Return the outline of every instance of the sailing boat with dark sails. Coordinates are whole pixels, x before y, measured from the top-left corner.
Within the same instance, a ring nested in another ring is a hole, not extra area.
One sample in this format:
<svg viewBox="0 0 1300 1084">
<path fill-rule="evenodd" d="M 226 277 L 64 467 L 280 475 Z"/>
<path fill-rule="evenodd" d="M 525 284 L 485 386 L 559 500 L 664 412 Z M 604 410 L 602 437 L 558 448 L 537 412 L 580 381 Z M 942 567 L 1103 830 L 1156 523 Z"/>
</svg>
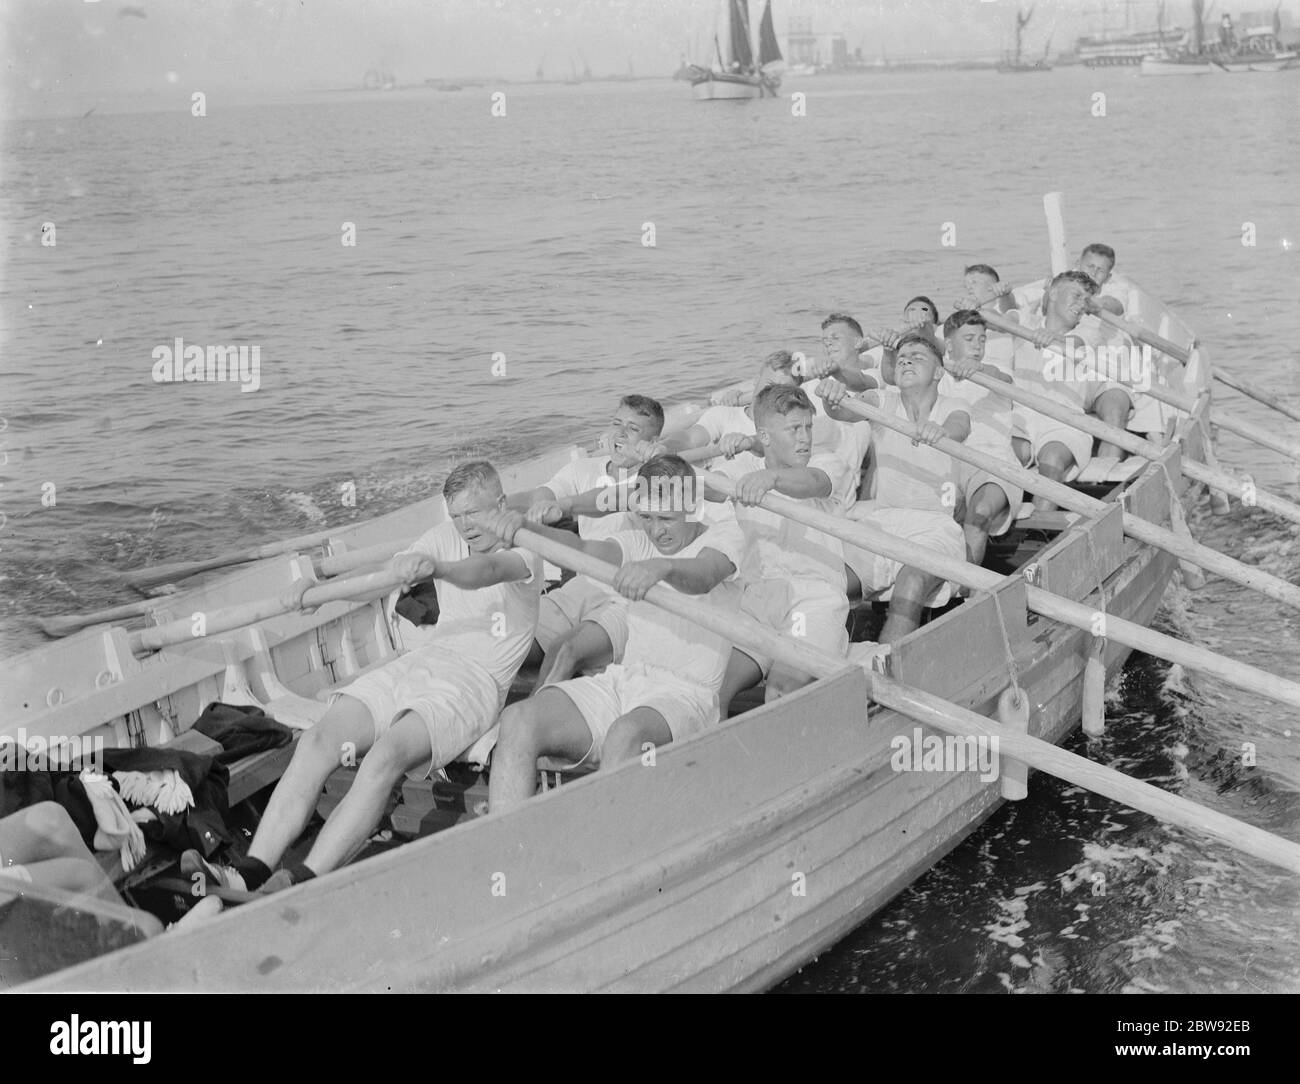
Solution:
<svg viewBox="0 0 1300 1084">
<path fill-rule="evenodd" d="M 725 22 L 721 35 L 715 34 L 714 41 L 719 67 L 714 69 L 692 64 L 690 79 L 694 95 L 699 100 L 733 100 L 776 96 L 780 85 L 780 71 L 783 59 L 777 42 L 772 19 L 770 0 L 766 1 L 755 44 L 751 26 L 748 0 L 723 0 L 723 15 Z"/>
</svg>

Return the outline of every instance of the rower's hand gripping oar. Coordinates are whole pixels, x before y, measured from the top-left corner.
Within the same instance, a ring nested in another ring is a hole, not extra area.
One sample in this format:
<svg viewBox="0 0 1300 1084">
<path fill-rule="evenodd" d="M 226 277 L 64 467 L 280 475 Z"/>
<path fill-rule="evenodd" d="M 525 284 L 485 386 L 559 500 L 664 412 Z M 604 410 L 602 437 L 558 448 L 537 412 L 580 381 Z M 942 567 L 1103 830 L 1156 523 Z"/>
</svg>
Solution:
<svg viewBox="0 0 1300 1084">
<path fill-rule="evenodd" d="M 769 491 L 759 506 L 853 545 L 958 584 L 978 590 L 992 590 L 1004 581 L 997 573 L 890 534 L 868 524 L 824 512 L 805 503 Z M 1204 648 L 1165 635 L 1112 614 L 1105 613 L 1106 638 L 1151 655 L 1218 678 L 1237 687 L 1294 708 L 1300 708 L 1300 684 Z M 1092 634 L 1100 612 L 1096 608 L 1028 584 L 1025 590 L 1030 611 Z M 735 486 L 729 477 L 711 472 L 699 473 L 708 488 L 725 497 L 734 497 Z"/>
<path fill-rule="evenodd" d="M 1255 590 L 1300 610 L 1300 587 L 1258 569 L 1247 566 L 1191 539 L 1179 537 L 1172 531 L 1125 512 L 1122 525 L 1126 534 L 1206 570 Z M 1070 510 L 1086 515 L 1094 515 L 1109 508 L 1106 503 L 1020 466 L 996 458 L 944 437 L 933 445 L 954 458 L 973 465 L 1005 480 L 1011 481 L 1028 492 L 1041 495 Z M 977 375 L 971 379 L 1000 394 L 1032 406 L 1041 403 L 1045 413 L 1057 418 L 1047 407 L 1058 412 L 1062 420 L 1087 432 L 1085 422 L 1096 421 L 1075 415 L 1059 404 L 1023 392 L 1014 386 Z M 914 426 L 851 397 L 845 397 L 839 407 L 867 420 L 912 437 L 916 435 Z"/>
<path fill-rule="evenodd" d="M 1048 192 L 1043 199 L 1051 248 L 1053 276 L 1070 268 L 1071 262 L 1065 235 L 1062 192 Z M 1190 351 L 1115 314 L 1103 310 L 1096 313 L 1099 319 L 1185 365 L 1190 359 Z M 1252 384 L 1228 370 L 1216 365 L 1211 374 L 1214 379 L 1296 420 L 1300 420 L 1300 410 L 1284 403 L 1271 393 Z M 1294 452 L 1277 446 L 1282 439 L 1273 434 L 1262 433 L 1259 428 L 1231 415 L 1225 415 L 1225 421 L 1216 420 L 1216 424 L 1294 458 Z"/>
<path fill-rule="evenodd" d="M 1158 459 L 1165 449 L 1137 435 L 1108 424 L 1093 416 L 1078 411 L 1014 384 L 1007 384 L 978 373 L 966 379 L 1003 396 L 1148 460 Z M 1253 483 L 1190 459 L 1183 459 L 1182 470 L 1187 477 L 1236 496 L 1249 506 L 1254 505 L 1300 523 L 1300 506 L 1257 487 Z M 1040 330 L 1028 330 L 1016 322 L 986 310 L 979 311 L 988 326 L 1029 342 L 1038 343 L 1045 337 Z M 1171 401 L 1182 409 L 1194 404 L 1153 384 L 1145 394 L 1163 401 Z M 1068 350 L 1067 339 L 1074 336 L 1052 332 L 1055 341 Z"/>
<path fill-rule="evenodd" d="M 1134 779 L 1027 734 L 1015 732 L 969 710 L 871 671 L 865 671 L 871 698 L 908 717 L 950 734 L 998 739 L 999 751 L 1021 762 L 1171 823 L 1206 835 L 1296 873 L 1300 873 L 1300 845 Z M 843 671 L 850 663 L 780 635 L 744 614 L 724 613 L 659 583 L 645 594 L 645 600 L 701 626 L 736 645 L 772 656 L 793 669 L 824 678 Z M 617 569 L 572 547 L 521 527 L 509 541 L 526 548 L 551 562 L 611 586 Z"/>
</svg>

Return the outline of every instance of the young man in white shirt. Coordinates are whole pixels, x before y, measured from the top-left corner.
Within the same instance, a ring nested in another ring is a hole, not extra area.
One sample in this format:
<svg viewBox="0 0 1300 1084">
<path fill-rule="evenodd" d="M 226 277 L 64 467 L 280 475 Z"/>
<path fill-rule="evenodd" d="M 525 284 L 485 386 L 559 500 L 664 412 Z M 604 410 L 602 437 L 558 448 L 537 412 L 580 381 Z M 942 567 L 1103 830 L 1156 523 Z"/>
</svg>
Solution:
<svg viewBox="0 0 1300 1084">
<path fill-rule="evenodd" d="M 659 442 L 665 416 L 658 401 L 642 395 L 624 395 L 601 441 L 608 453 L 567 463 L 542 487 L 508 497 L 507 506 L 526 513 L 531 523 L 552 524 L 567 515 L 576 515 L 580 538 L 601 539 L 633 527 L 623 499 L 609 487 L 625 486 L 639 464 L 665 450 Z M 621 658 L 626 640 L 626 602 L 604 585 L 583 576 L 576 576 L 541 598 L 533 659 L 540 660 L 538 683 L 566 679 L 581 670 L 601 668 Z"/>
<path fill-rule="evenodd" d="M 1015 382 L 1076 412 L 1093 414 L 1105 423 L 1124 429 L 1133 410 L 1133 394 L 1124 384 L 1105 378 L 1104 341 L 1080 323 L 1097 288 L 1095 282 L 1081 271 L 1071 270 L 1053 277 L 1046 294 L 1045 311 L 1041 318 L 1027 314 L 1023 322 L 1028 329 L 1065 337 L 1070 349 L 1019 342 L 1015 355 Z M 1092 435 L 1026 407 L 1020 413 L 1041 475 L 1056 481 L 1067 481 L 1084 468 L 1092 457 Z M 1102 440 L 1097 456 L 1118 460 L 1123 450 Z M 1033 502 L 1037 510 L 1052 510 L 1056 505 L 1049 499 L 1038 495 Z M 1080 369 L 1079 360 L 1092 355 L 1093 366 Z"/>
<path fill-rule="evenodd" d="M 323 719 L 302 734 L 290 764 L 275 789 L 246 856 L 232 868 L 212 865 L 195 849 L 183 853 L 180 870 L 189 877 L 199 873 L 214 883 L 251 891 L 274 891 L 339 867 L 363 845 L 382 814 L 391 789 L 407 772 L 425 765 L 429 773 L 454 760 L 494 725 L 512 682 L 532 643 L 543 576 L 542 561 L 535 554 L 505 545 L 483 525 L 506 505 L 496 469 L 483 460 L 458 465 L 448 476 L 443 489 L 449 517 L 391 560 L 391 569 L 406 582 L 436 579 L 441 614 L 432 636 L 417 649 L 361 677 L 335 694 Z M 272 872 L 307 825 L 330 773 L 364 755 L 352 787 L 327 820 L 304 862 Z"/>
<path fill-rule="evenodd" d="M 683 739 L 719 721 L 718 691 L 732 647 L 726 640 L 643 600 L 651 587 L 661 582 L 682 593 L 704 597 L 710 606 L 735 613 L 741 596 L 733 577 L 743 562 L 744 540 L 734 520 L 706 524 L 694 517 L 697 483 L 693 469 L 674 454 L 651 459 L 639 469 L 634 513 L 640 528 L 587 542 L 569 533 L 535 525 L 529 528 L 620 568 L 613 584 L 629 601 L 627 646 L 622 664 L 613 664 L 600 674 L 544 686 L 527 700 L 511 704 L 502 714 L 490 775 L 490 808 L 495 813 L 511 808 L 535 794 L 539 756 L 563 757 L 577 764 L 612 764 L 639 755 L 647 742 L 656 746 Z M 505 511 L 492 529 L 510 539 L 524 522 L 518 513 Z"/>
<path fill-rule="evenodd" d="M 749 545 L 741 575 L 744 586 L 743 610 L 781 634 L 843 658 L 848 650 L 847 618 L 849 609 L 843 545 L 839 539 L 757 506 L 768 492 L 776 492 L 824 513 L 841 514 L 846 502 L 833 498 L 831 477 L 838 468 L 832 456 L 812 454 L 813 403 L 801 388 L 776 385 L 766 388 L 752 404 L 756 433 L 750 440 L 764 451 L 764 468 L 734 476 L 735 516 Z M 735 647 L 723 688 L 724 708 L 735 693 L 766 678 L 765 697 L 768 702 L 810 683 L 814 677 L 749 650 Z"/>
<path fill-rule="evenodd" d="M 943 349 L 925 330 L 914 330 L 901 337 L 896 356 L 896 387 L 862 393 L 863 401 L 916 427 L 910 438 L 885 427 L 872 427 L 875 461 L 869 499 L 855 503 L 848 517 L 959 560 L 966 558 L 965 534 L 954 518 L 959 480 L 955 459 L 930 446 L 943 437 L 962 442 L 970 435 L 970 411 L 963 401 L 939 396 Z M 864 597 L 889 595 L 890 608 L 879 642 L 891 643 L 919 627 L 925 608 L 942 605 L 949 598 L 949 585 L 942 578 L 846 543 L 844 559 L 851 574 L 850 593 L 860 587 Z M 831 416 L 861 423 L 856 415 L 838 409 L 849 393 L 843 384 L 829 379 L 817 387 Z"/>
<path fill-rule="evenodd" d="M 798 387 L 801 381 L 793 372 L 795 358 L 786 350 L 767 355 L 754 379 L 750 406 L 718 405 L 708 408 L 685 430 L 665 434 L 664 442 L 673 452 L 717 443 L 724 455 L 709 462 L 710 469 L 726 459 L 731 465 L 730 474 L 748 473 L 763 469 L 762 446 L 752 440 L 756 432 L 752 403 L 766 388 L 775 385 Z M 824 462 L 831 473 L 832 495 L 846 504 L 856 499 L 865 444 L 861 433 L 852 431 L 814 404 L 817 409 L 813 421 L 813 453 L 835 457 Z"/>
<path fill-rule="evenodd" d="M 955 311 L 945 322 L 945 343 L 944 374 L 939 383 L 938 394 L 966 403 L 972 426 L 965 445 L 1014 466 L 1021 465 L 1012 445 L 1018 428 L 1013 402 L 968 380 L 975 373 L 1012 385 L 1011 359 L 1001 366 L 986 357 L 986 323 L 976 310 Z M 983 560 L 989 537 L 1005 534 L 1014 523 L 1025 495 L 1021 487 L 964 462 L 957 464 L 957 476 L 962 528 L 965 535 L 967 560 L 978 566 Z"/>
</svg>

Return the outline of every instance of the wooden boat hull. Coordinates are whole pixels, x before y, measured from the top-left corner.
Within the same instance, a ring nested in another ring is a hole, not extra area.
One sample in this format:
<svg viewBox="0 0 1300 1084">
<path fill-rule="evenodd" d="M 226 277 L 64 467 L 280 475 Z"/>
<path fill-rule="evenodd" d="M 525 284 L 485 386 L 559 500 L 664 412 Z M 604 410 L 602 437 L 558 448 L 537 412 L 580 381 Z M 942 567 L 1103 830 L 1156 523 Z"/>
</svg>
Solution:
<svg viewBox="0 0 1300 1084">
<path fill-rule="evenodd" d="M 894 738 L 933 732 L 890 710 L 867 708 L 867 677 L 851 665 L 842 674 L 660 751 L 653 767 L 634 763 L 568 784 L 513 811 L 473 820 L 236 910 L 208 926 L 168 934 L 45 977 L 27 988 L 42 990 L 693 990 L 756 990 L 775 984 L 865 920 L 980 825 L 1002 802 L 999 783 L 972 772 L 895 771 Z M 123 630 L 91 630 L 10 662 L 0 680 L 0 716 L 35 734 L 94 733 L 156 743 L 211 700 L 244 690 L 280 718 L 324 710 L 315 694 L 394 653 L 379 603 L 363 601 L 266 621 L 257 629 L 165 650 L 145 660 L 123 659 Z M 1078 724 L 1087 635 L 1027 614 L 1023 578 L 1011 577 L 897 643 L 889 664 L 894 677 L 987 715 L 1014 674 L 1031 699 L 1030 734 L 1058 743 Z M 1140 623 L 1149 622 L 1177 565 L 1173 558 L 1123 538 L 1120 507 L 1059 535 L 1033 562 L 1042 587 Z M 223 577 L 176 598 L 177 614 L 275 591 L 289 579 L 294 559 L 281 558 Z M 416 533 L 441 513 L 435 500 L 341 532 L 351 549 Z M 1128 485 L 1129 513 L 1168 524 L 1170 495 L 1161 466 L 1152 465 Z M 565 449 L 506 471 L 509 489 L 536 485 L 570 455 Z M 1185 420 L 1165 460 L 1181 487 L 1180 454 L 1201 457 L 1205 428 Z M 1143 297 L 1149 317 L 1180 338 L 1186 327 Z M 1179 391 L 1205 386 L 1209 374 L 1198 358 Z M 1105 654 L 1107 673 L 1116 673 L 1129 651 L 1111 642 Z M 59 699 L 44 692 L 56 680 Z"/>
<path fill-rule="evenodd" d="M 1296 68 L 1300 59 L 1300 54 L 1290 52 L 1269 55 L 1263 54 L 1253 56 L 1249 54 L 1241 54 L 1235 57 L 1222 59 L 1220 63 L 1230 72 L 1237 73 L 1241 72 L 1274 73 Z"/>
<path fill-rule="evenodd" d="M 891 764 L 891 741 L 918 726 L 889 710 L 866 714 L 867 683 L 860 669 L 845 673 L 662 752 L 653 768 L 636 763 L 562 787 L 513 812 L 462 825 L 239 910 L 208 927 L 147 942 L 45 979 L 33 989 L 302 990 L 755 990 L 777 982 L 860 923 L 972 832 L 1001 802 L 998 785 L 971 773 L 897 773 Z M 994 602 L 991 598 L 958 609 L 897 647 L 900 674 L 985 713 L 1009 679 Z M 1082 632 L 1024 620 L 1023 587 L 1013 579 L 999 595 L 1022 682 L 1034 706 L 1031 733 L 1057 743 L 1077 724 L 1084 651 Z M 1172 558 L 1119 542 L 1112 526 L 1112 541 L 1094 539 L 1098 560 L 1122 562 L 1106 582 L 1110 610 L 1140 621 L 1151 618 L 1172 571 Z M 1084 556 L 1082 531 L 1039 562 L 1048 577 L 1055 561 L 1071 576 Z M 935 667 L 939 637 L 967 646 Z M 1118 668 L 1127 651 L 1112 647 L 1107 669 Z"/>
<path fill-rule="evenodd" d="M 711 72 L 707 78 L 699 78 L 692 81 L 692 92 L 695 99 L 701 101 L 724 100 L 742 100 L 762 98 L 767 92 L 764 83 L 760 77 L 734 75 Z"/>
<path fill-rule="evenodd" d="M 1146 77 L 1211 75 L 1224 73 L 1224 69 L 1206 60 L 1197 59 L 1191 60 L 1176 60 L 1147 56 L 1142 58 L 1139 68 L 1139 75 Z"/>
<path fill-rule="evenodd" d="M 1275 54 L 1240 54 L 1229 56 L 1184 59 L 1179 60 L 1149 56 L 1142 59 L 1139 71 L 1142 76 L 1156 76 L 1261 73 L 1275 73 L 1292 69 L 1300 65 L 1300 53 L 1287 52 Z"/>
</svg>

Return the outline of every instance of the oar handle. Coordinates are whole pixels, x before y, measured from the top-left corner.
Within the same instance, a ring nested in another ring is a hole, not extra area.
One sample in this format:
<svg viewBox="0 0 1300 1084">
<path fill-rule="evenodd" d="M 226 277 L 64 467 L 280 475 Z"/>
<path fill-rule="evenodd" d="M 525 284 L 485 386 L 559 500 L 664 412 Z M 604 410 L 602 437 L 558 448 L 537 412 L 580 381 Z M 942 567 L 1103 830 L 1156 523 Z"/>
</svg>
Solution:
<svg viewBox="0 0 1300 1084">
<path fill-rule="evenodd" d="M 945 436 L 933 445 L 953 458 L 1012 482 L 1029 492 L 1041 495 L 1070 510 L 1086 515 L 1093 515 L 1106 510 L 1106 503 L 1020 466 L 976 450 Z M 849 397 L 839 404 L 840 409 L 857 415 L 863 419 L 911 438 L 916 436 L 917 428 L 914 424 L 889 414 L 858 399 Z M 989 384 L 997 391 L 1010 386 L 986 377 Z"/>
<path fill-rule="evenodd" d="M 789 640 L 742 614 L 724 613 L 661 584 L 655 584 L 646 595 L 646 600 L 678 616 L 694 622 L 725 639 L 779 658 L 796 668 L 820 677 L 829 676 L 842 670 L 851 664 Z M 612 586 L 618 568 L 565 543 L 554 540 L 522 526 L 516 533 L 514 543 L 535 553 L 551 563 Z"/>
<path fill-rule="evenodd" d="M 1123 332 L 1135 340 L 1148 345 L 1185 365 L 1190 360 L 1190 351 L 1163 337 L 1139 325 L 1124 319 L 1104 309 L 1099 309 L 1095 314 L 1102 322 Z"/>
<path fill-rule="evenodd" d="M 290 612 L 291 608 L 282 603 L 277 596 L 210 611 L 197 611 L 185 618 L 130 634 L 129 642 L 132 652 L 140 653 L 229 631 Z M 308 588 L 301 599 L 302 608 L 312 608 L 336 601 L 359 601 L 381 596 L 407 582 L 387 570 L 335 581 Z"/>
</svg>

